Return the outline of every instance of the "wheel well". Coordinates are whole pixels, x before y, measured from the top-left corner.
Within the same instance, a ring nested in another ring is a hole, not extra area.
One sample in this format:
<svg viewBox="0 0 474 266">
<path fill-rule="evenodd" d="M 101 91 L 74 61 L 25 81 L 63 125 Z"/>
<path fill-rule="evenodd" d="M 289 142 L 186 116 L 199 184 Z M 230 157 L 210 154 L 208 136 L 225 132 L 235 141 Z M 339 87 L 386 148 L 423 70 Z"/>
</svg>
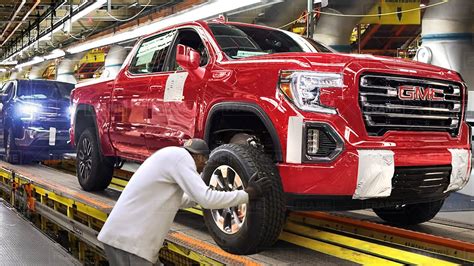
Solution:
<svg viewBox="0 0 474 266">
<path fill-rule="evenodd" d="M 229 143 L 229 142 L 233 136 L 239 133 L 245 133 L 256 136 L 264 147 L 264 151 L 275 161 L 281 161 L 280 148 L 277 136 L 275 135 L 274 131 L 271 131 L 259 115 L 253 111 L 245 110 L 220 110 L 212 113 L 206 124 L 206 140 L 208 143 L 211 150 L 223 144 Z"/>
<path fill-rule="evenodd" d="M 77 144 L 81 135 L 84 130 L 90 127 L 96 128 L 95 114 L 94 110 L 89 107 L 81 107 L 83 108 L 78 108 L 75 118 L 74 138 L 74 142 Z"/>
</svg>

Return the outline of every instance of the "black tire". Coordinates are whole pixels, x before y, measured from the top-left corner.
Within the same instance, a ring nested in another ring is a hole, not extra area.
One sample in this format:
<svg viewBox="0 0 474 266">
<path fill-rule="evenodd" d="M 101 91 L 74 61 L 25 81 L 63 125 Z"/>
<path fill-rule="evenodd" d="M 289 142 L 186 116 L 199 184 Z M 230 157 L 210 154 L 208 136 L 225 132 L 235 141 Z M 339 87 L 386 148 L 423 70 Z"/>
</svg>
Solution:
<svg viewBox="0 0 474 266">
<path fill-rule="evenodd" d="M 227 165 L 233 168 L 241 178 L 245 187 L 249 178 L 258 171 L 260 177 L 270 177 L 273 182 L 273 191 L 261 199 L 247 203 L 246 217 L 242 225 L 238 231 L 233 234 L 226 234 L 215 223 L 212 215 L 211 210 L 204 210 L 204 217 L 205 223 L 211 235 L 217 244 L 223 249 L 231 253 L 244 255 L 253 254 L 271 246 L 276 242 L 281 232 L 285 222 L 286 212 L 286 206 L 284 198 L 283 190 L 279 173 L 275 165 L 268 156 L 256 148 L 249 146 L 234 144 L 225 144 L 215 149 L 212 153 L 206 167 L 203 172 L 203 179 L 209 185 L 211 177 L 215 170 L 220 166 Z"/>
<path fill-rule="evenodd" d="M 6 131 L 5 130 L 6 136 L 4 136 L 5 144 L 5 159 L 8 163 L 15 164 L 20 164 L 22 161 L 22 159 L 19 152 L 16 147 L 13 129 L 12 127 L 8 127 Z"/>
<path fill-rule="evenodd" d="M 382 208 L 374 209 L 373 210 L 379 217 L 389 223 L 400 225 L 414 225 L 422 223 L 430 220 L 435 217 L 441 208 L 445 200 L 439 200 L 437 201 L 424 203 L 412 204 L 408 204 L 401 207 Z"/>
<path fill-rule="evenodd" d="M 82 133 L 77 144 L 76 172 L 78 180 L 82 188 L 86 191 L 98 191 L 106 189 L 109 185 L 113 176 L 113 164 L 105 157 L 101 153 L 94 128 L 87 128 Z"/>
</svg>

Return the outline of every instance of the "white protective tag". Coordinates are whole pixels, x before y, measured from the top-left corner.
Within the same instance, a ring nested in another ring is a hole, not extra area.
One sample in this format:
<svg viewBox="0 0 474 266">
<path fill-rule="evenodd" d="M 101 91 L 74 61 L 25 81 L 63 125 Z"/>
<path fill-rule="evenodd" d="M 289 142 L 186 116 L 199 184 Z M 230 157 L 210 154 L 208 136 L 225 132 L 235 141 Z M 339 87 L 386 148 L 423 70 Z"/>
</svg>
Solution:
<svg viewBox="0 0 474 266">
<path fill-rule="evenodd" d="M 55 146 L 56 139 L 56 135 L 57 131 L 56 128 L 52 127 L 50 127 L 49 132 L 49 145 L 51 146 Z"/>
<path fill-rule="evenodd" d="M 454 191 L 462 189 L 466 185 L 469 180 L 471 167 L 470 168 L 471 159 L 471 155 L 469 150 L 463 149 L 448 149 L 451 154 L 452 160 L 451 158 L 451 163 L 452 169 L 450 179 L 450 183 L 446 191 Z"/>
<path fill-rule="evenodd" d="M 394 152 L 389 150 L 357 150 L 359 156 L 358 169 L 357 186 L 352 199 L 364 199 L 386 197 L 390 196 L 392 188 L 392 179 L 394 175 Z"/>
<path fill-rule="evenodd" d="M 186 72 L 183 72 L 179 73 L 174 73 L 170 75 L 169 76 L 166 83 L 164 95 L 164 102 L 182 102 L 184 98 L 183 94 L 184 92 L 184 86 L 188 73 Z"/>
</svg>

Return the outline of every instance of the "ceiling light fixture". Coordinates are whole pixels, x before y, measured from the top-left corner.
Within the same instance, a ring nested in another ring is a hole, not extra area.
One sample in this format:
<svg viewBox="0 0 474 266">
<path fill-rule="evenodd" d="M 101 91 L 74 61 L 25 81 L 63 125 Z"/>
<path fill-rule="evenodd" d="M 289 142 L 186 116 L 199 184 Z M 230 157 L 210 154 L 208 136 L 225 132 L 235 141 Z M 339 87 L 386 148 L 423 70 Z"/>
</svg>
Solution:
<svg viewBox="0 0 474 266">
<path fill-rule="evenodd" d="M 56 49 L 54 50 L 49 54 L 45 56 L 44 57 L 45 60 L 50 60 L 65 56 L 65 52 L 63 50 L 59 49 Z"/>
<path fill-rule="evenodd" d="M 42 57 L 35 56 L 32 60 L 21 64 L 19 64 L 16 66 L 15 67 L 16 69 L 20 69 L 24 67 L 33 65 L 39 63 L 43 62 L 45 59 Z"/>
</svg>

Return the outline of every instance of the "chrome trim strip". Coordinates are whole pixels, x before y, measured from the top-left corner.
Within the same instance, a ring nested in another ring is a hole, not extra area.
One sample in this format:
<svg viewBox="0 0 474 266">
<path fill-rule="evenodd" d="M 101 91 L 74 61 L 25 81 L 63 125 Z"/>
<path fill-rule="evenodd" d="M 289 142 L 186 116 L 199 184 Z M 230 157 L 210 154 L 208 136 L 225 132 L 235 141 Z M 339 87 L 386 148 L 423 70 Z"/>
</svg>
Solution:
<svg viewBox="0 0 474 266">
<path fill-rule="evenodd" d="M 451 117 L 453 116 L 448 116 L 430 115 L 426 115 L 406 114 L 393 113 L 379 112 L 364 112 L 365 115 L 375 115 L 391 117 L 398 118 L 411 118 L 430 119 L 443 120 L 452 119 L 456 119 L 458 118 L 457 116 Z"/>
<path fill-rule="evenodd" d="M 378 108 L 397 109 L 418 110 L 432 111 L 456 113 L 461 112 L 460 104 L 459 103 L 459 107 L 452 109 L 453 110 L 446 108 L 424 107 L 422 106 L 402 105 L 388 103 L 384 104 L 373 104 L 366 102 L 368 101 L 360 100 L 363 102 L 363 106 L 365 107 Z"/>
</svg>

